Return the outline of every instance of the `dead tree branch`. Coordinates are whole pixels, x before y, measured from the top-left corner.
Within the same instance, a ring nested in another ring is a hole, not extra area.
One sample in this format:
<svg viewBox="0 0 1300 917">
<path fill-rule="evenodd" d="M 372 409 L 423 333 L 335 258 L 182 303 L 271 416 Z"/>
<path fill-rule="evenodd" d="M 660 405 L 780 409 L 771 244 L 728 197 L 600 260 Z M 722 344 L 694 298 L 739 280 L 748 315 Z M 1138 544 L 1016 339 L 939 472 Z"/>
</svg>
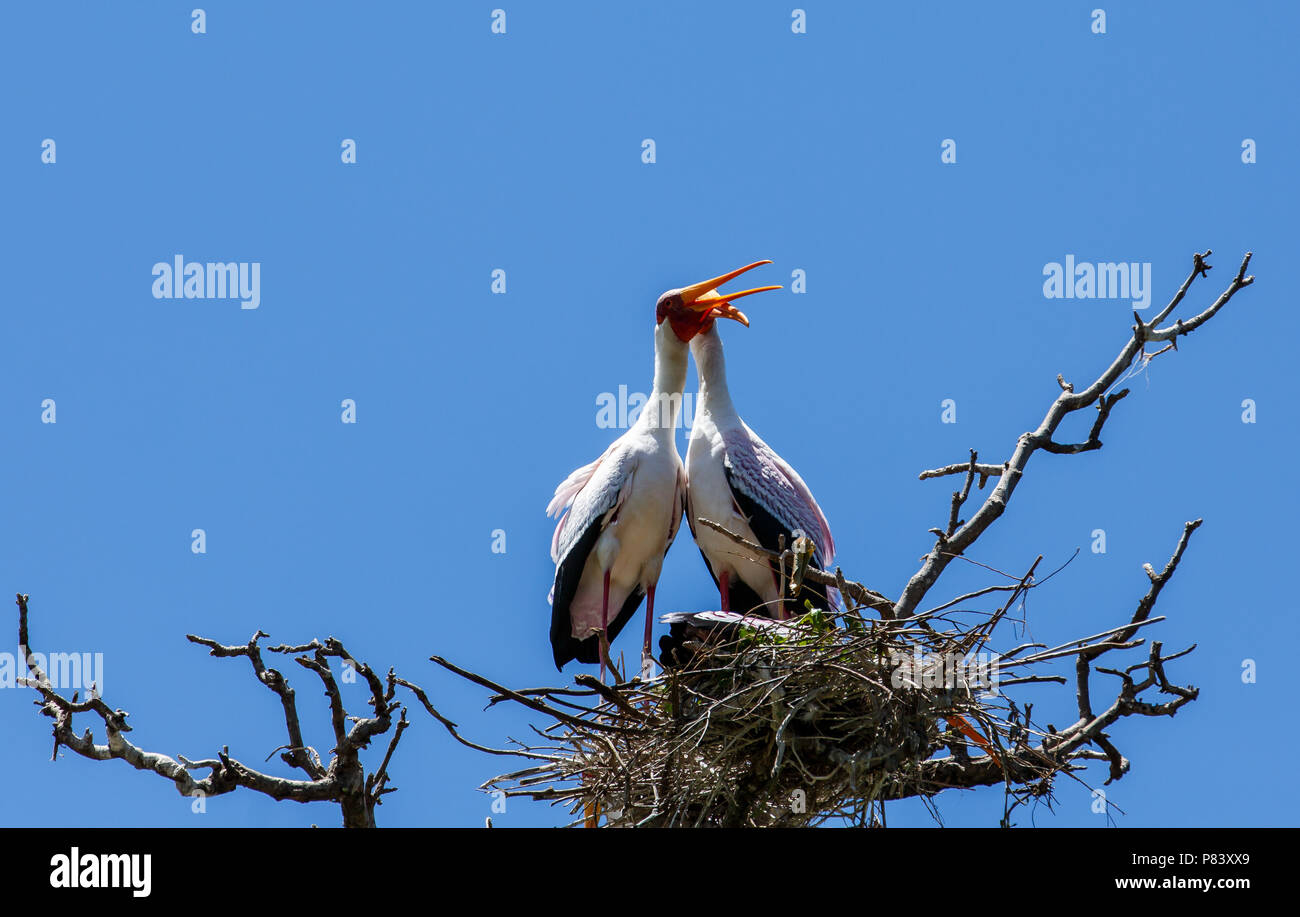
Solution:
<svg viewBox="0 0 1300 917">
<path fill-rule="evenodd" d="M 223 795 L 242 787 L 276 799 L 300 802 L 333 802 L 341 807 L 344 827 L 374 827 L 376 805 L 396 788 L 388 786 L 388 766 L 406 725 L 405 709 L 393 699 L 397 679 L 390 671 L 386 686 L 367 665 L 357 663 L 333 637 L 322 644 L 316 641 L 301 647 L 273 646 L 267 651 L 294 654 L 295 662 L 315 672 L 324 684 L 337 743 L 327 764 L 315 750 L 304 743 L 295 693 L 281 672 L 265 665 L 259 640 L 269 635 L 259 630 L 246 644 L 225 645 L 206 637 L 187 635 L 189 641 L 207 648 L 217 658 L 247 657 L 258 680 L 279 697 L 284 715 L 288 744 L 282 747 L 281 761 L 307 774 L 306 780 L 267 774 L 232 757 L 226 746 L 212 758 L 192 760 L 180 755 L 174 758 L 137 747 L 125 735 L 132 731 L 126 710 L 110 708 L 93 690 L 85 702 L 65 697 L 55 689 L 29 645 L 29 596 L 18 593 L 19 642 L 29 674 L 19 682 L 38 691 L 40 712 L 54 719 L 54 761 L 61 747 L 94 761 L 121 759 L 137 770 L 152 772 L 171 781 L 181 795 L 198 799 Z M 362 675 L 370 689 L 371 717 L 349 717 L 327 660 L 336 657 Z M 390 731 L 393 713 L 401 708 L 401 716 L 379 769 L 367 777 L 360 755 L 373 739 Z M 106 744 L 96 744 L 91 727 L 78 734 L 72 722 L 77 714 L 94 714 L 106 731 Z M 198 779 L 193 773 L 207 770 L 208 774 Z"/>
<path fill-rule="evenodd" d="M 1255 277 L 1245 275 L 1252 255 L 1247 252 L 1233 280 L 1212 304 L 1187 322 L 1180 320 L 1163 328 L 1156 327 L 1176 309 L 1197 276 L 1205 277 L 1211 266 L 1204 261 L 1212 252 L 1194 254 L 1194 267 L 1170 303 L 1147 324 L 1136 315 L 1131 337 L 1105 371 L 1083 391 L 1076 392 L 1073 385 L 1057 377 L 1061 390 L 1036 430 L 1021 435 L 1013 454 L 998 471 L 991 470 L 999 466 L 983 466 L 978 473 L 998 476 L 998 483 L 972 517 L 949 536 L 941 531 L 919 570 L 913 575 L 892 609 L 896 619 L 911 615 L 952 559 L 968 549 L 1004 512 L 1023 475 L 1031 455 L 1040 450 L 1064 455 L 1101 448 L 1100 433 L 1114 405 L 1128 394 L 1127 388 L 1113 395 L 1106 394 L 1138 360 L 1147 363 L 1161 352 L 1148 353 L 1144 346 L 1151 341 L 1167 341 L 1175 345 L 1178 337 L 1191 333 L 1213 317 L 1241 289 L 1253 283 Z M 1053 438 L 1066 416 L 1094 405 L 1099 409 L 1087 439 L 1082 443 L 1060 444 Z M 919 478 L 924 479 L 968 471 L 969 463 L 922 472 Z"/>
</svg>

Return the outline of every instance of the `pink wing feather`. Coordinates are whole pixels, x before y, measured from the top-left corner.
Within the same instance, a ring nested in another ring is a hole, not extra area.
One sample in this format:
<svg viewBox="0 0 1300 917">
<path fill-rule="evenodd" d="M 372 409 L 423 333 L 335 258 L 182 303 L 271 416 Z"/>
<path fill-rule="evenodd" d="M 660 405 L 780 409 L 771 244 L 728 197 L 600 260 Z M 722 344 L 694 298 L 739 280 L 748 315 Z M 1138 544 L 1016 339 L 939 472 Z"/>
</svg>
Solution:
<svg viewBox="0 0 1300 917">
<path fill-rule="evenodd" d="M 560 537 L 568 516 L 567 510 L 582 490 L 589 482 L 596 472 L 602 462 L 618 444 L 619 440 L 615 440 L 595 461 L 574 470 L 557 486 L 553 496 L 546 509 L 547 516 L 560 516 L 552 537 L 551 554 L 553 562 L 559 563 L 558 552 Z"/>
<path fill-rule="evenodd" d="M 835 546 L 828 522 L 818 503 L 799 474 L 747 426 L 742 429 L 729 429 L 722 432 L 727 458 L 737 482 L 749 497 L 756 500 L 793 529 L 801 529 L 817 543 L 823 568 L 829 569 L 833 561 Z"/>
</svg>

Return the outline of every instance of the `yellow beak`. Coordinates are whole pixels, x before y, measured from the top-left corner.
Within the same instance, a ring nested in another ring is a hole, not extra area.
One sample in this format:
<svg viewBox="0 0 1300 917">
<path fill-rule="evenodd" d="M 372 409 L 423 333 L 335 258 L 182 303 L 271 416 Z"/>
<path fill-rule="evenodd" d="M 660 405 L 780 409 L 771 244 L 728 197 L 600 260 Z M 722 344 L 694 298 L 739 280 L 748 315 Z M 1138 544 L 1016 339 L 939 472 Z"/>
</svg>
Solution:
<svg viewBox="0 0 1300 917">
<path fill-rule="evenodd" d="M 762 260 L 714 278 L 697 283 L 683 289 L 680 294 L 683 302 L 687 307 L 699 312 L 714 311 L 717 316 L 732 319 L 749 326 L 748 318 L 730 304 L 733 300 L 761 292 L 780 289 L 779 285 L 759 287 L 731 293 L 722 293 L 715 289 L 753 268 L 772 263 L 770 260 Z"/>
</svg>

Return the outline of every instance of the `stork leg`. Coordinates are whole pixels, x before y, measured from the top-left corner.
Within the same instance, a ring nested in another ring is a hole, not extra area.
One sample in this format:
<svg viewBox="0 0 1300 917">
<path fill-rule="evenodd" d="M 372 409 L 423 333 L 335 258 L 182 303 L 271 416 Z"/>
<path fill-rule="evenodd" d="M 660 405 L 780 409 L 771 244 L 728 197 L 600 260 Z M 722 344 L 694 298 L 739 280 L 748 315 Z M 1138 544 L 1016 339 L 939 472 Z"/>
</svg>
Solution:
<svg viewBox="0 0 1300 917">
<path fill-rule="evenodd" d="M 603 578 L 602 613 L 601 622 L 601 631 L 598 637 L 598 653 L 600 657 L 600 680 L 603 685 L 605 679 L 605 675 L 608 658 L 607 650 L 608 644 L 608 617 L 610 570 L 605 570 Z"/>
<path fill-rule="evenodd" d="M 729 584 L 730 576 L 729 571 L 723 571 L 719 578 L 719 583 L 721 610 L 725 612 L 730 611 L 729 604 Z"/>
<path fill-rule="evenodd" d="M 647 589 L 647 607 L 641 669 L 643 679 L 648 679 L 650 675 L 650 666 L 653 659 L 652 654 L 652 627 L 655 589 L 655 585 L 649 585 Z"/>
<path fill-rule="evenodd" d="M 600 678 L 602 685 L 605 680 L 605 673 L 608 660 L 607 650 L 608 644 L 608 615 L 610 571 L 606 570 L 603 577 L 603 582 L 601 630 L 597 637 L 598 641 L 598 653 L 600 657 Z M 589 802 L 584 808 L 584 828 L 595 828 L 599 826 L 600 810 L 599 804 Z M 582 779 L 586 782 L 585 773 Z"/>
</svg>

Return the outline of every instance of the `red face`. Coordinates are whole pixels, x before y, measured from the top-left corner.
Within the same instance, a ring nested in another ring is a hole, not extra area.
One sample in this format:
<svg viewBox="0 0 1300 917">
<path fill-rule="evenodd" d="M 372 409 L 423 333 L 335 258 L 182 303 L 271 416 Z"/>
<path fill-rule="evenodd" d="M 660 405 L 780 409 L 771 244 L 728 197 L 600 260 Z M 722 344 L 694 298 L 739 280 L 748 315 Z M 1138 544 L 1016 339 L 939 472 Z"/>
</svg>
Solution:
<svg viewBox="0 0 1300 917">
<path fill-rule="evenodd" d="M 748 270 L 772 262 L 760 261 L 724 275 L 682 289 L 665 292 L 659 299 L 656 310 L 656 323 L 661 324 L 666 318 L 679 339 L 686 343 L 697 335 L 708 331 L 717 318 L 728 318 L 749 326 L 748 318 L 731 304 L 732 300 L 767 290 L 779 289 L 779 286 L 767 286 L 726 294 L 718 292 L 716 288 Z"/>
<path fill-rule="evenodd" d="M 709 307 L 702 311 L 687 306 L 678 291 L 662 295 L 658 302 L 656 310 L 656 323 L 660 325 L 664 320 L 668 320 L 674 332 L 682 342 L 687 343 L 694 337 L 709 330 L 720 313 L 716 307 Z M 735 316 L 729 316 L 748 325 L 742 313 L 736 312 Z"/>
</svg>

